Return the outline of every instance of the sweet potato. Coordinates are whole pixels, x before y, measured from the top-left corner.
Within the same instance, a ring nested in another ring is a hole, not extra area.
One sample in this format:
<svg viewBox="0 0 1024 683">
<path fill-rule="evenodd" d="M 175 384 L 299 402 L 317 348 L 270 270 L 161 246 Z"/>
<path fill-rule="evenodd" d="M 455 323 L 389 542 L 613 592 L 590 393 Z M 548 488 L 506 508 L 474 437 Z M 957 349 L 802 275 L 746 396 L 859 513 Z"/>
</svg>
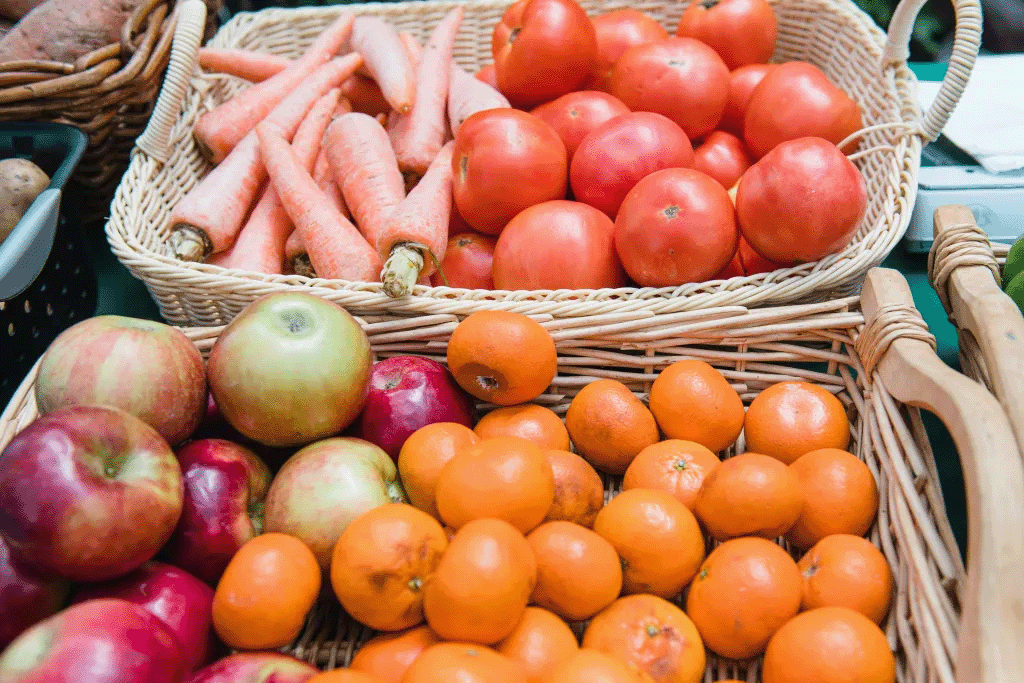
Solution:
<svg viewBox="0 0 1024 683">
<path fill-rule="evenodd" d="M 141 0 L 48 0 L 24 16 L 7 35 L 0 39 L 0 62 L 27 59 L 39 59 L 69 63 L 96 49 L 119 41 L 123 25 Z"/>
</svg>

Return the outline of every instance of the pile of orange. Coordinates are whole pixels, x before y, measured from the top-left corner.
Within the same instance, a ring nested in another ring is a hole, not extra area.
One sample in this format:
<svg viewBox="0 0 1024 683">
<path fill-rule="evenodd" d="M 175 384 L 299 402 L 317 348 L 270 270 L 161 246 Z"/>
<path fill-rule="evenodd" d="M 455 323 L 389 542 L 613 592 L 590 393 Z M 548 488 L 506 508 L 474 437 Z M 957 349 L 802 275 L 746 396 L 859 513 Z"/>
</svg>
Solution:
<svg viewBox="0 0 1024 683">
<path fill-rule="evenodd" d="M 558 365 L 554 342 L 543 326 L 519 314 L 491 312 L 471 315 L 454 332 L 448 350 L 449 367 L 460 384 L 477 397 L 499 407 L 485 415 L 473 430 L 454 423 L 431 424 L 414 433 L 401 450 L 397 467 L 411 503 L 385 505 L 362 514 L 345 530 L 334 548 L 329 581 L 342 606 L 357 620 L 382 632 L 360 648 L 347 672 L 327 680 L 388 683 L 625 682 L 695 683 L 703 679 L 707 652 L 739 661 L 763 655 L 764 683 L 823 683 L 834 680 L 892 683 L 896 663 L 880 624 L 888 612 L 893 588 L 888 561 L 865 536 L 874 523 L 879 503 L 875 478 L 866 464 L 848 451 L 851 428 L 842 401 L 824 388 L 798 380 L 777 383 L 760 392 L 747 409 L 725 375 L 701 360 L 681 360 L 660 371 L 645 402 L 616 379 L 598 379 L 579 389 L 564 417 L 535 402 L 551 384 Z M 316 563 L 305 563 L 311 581 L 290 580 L 284 591 L 304 590 L 293 610 L 308 609 Z M 606 482 L 620 475 L 622 491 L 606 500 Z M 742 436 L 746 449 L 722 460 L 717 453 L 730 450 Z M 776 541 L 783 537 L 795 556 Z"/>
</svg>

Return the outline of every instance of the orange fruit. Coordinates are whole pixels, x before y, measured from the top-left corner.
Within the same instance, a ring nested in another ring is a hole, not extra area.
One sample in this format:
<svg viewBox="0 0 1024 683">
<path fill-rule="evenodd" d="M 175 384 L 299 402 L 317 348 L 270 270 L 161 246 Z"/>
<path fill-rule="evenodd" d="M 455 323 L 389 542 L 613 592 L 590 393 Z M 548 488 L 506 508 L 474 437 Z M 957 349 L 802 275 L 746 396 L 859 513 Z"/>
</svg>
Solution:
<svg viewBox="0 0 1024 683">
<path fill-rule="evenodd" d="M 531 597 L 532 602 L 551 611 L 569 621 L 586 620 L 610 604 L 619 596 L 622 586 L 622 571 L 618 554 L 613 546 L 594 531 L 570 522 L 556 521 L 543 524 L 526 536 L 537 563 L 537 583 Z"/>
<path fill-rule="evenodd" d="M 751 535 L 774 539 L 788 531 L 799 517 L 803 502 L 803 496 L 796 474 L 778 460 L 762 454 L 748 452 L 725 460 L 706 477 L 695 504 L 695 513 L 711 535 L 719 541 L 740 536 Z"/>
<path fill-rule="evenodd" d="M 522 618 L 513 633 L 496 645 L 495 649 L 501 654 L 521 663 L 526 671 L 525 681 L 529 683 L 542 683 L 554 668 L 577 652 L 579 648 L 576 636 L 565 622 L 550 611 L 537 607 L 527 607 Z"/>
<path fill-rule="evenodd" d="M 341 605 L 356 620 L 376 630 L 397 631 L 417 625 L 423 621 L 423 587 L 430 579 L 448 545 L 447 536 L 438 521 L 418 508 L 402 503 L 393 503 L 373 508 L 356 517 L 339 538 L 334 548 L 330 570 L 331 583 Z"/>
<path fill-rule="evenodd" d="M 652 683 L 651 677 L 640 668 L 626 663 L 618 658 L 596 650 L 583 648 L 555 668 L 548 680 L 553 683 Z"/>
<path fill-rule="evenodd" d="M 663 490 L 671 494 L 692 511 L 699 491 L 707 475 L 722 463 L 717 455 L 706 447 L 696 442 L 677 439 L 669 439 L 649 446 L 640 452 L 627 469 L 622 482 L 623 490 L 635 488 L 649 488 Z"/>
<path fill-rule="evenodd" d="M 569 450 L 570 442 L 568 432 L 561 418 L 553 410 L 537 404 L 531 403 L 498 408 L 484 415 L 474 427 L 474 431 L 482 440 L 501 436 L 515 436 L 532 441 L 543 449 L 552 449 Z"/>
<path fill-rule="evenodd" d="M 438 475 L 445 464 L 454 457 L 457 452 L 480 441 L 479 437 L 469 428 L 459 423 L 444 422 L 427 425 L 413 432 L 404 443 L 399 454 L 397 465 L 400 479 L 410 502 L 415 506 L 439 519 L 435 501 L 435 493 Z"/>
<path fill-rule="evenodd" d="M 525 671 L 522 664 L 497 652 L 491 648 L 474 643 L 444 642 L 427 648 L 412 664 L 402 679 L 402 683 L 494 683 L 522 683 L 525 679 Z"/>
<path fill-rule="evenodd" d="M 383 679 L 368 673 L 347 668 L 342 668 L 320 673 L 307 680 L 307 683 L 384 683 Z"/>
<path fill-rule="evenodd" d="M 441 641 L 428 626 L 424 625 L 398 632 L 379 634 L 362 645 L 352 658 L 349 668 L 376 676 L 383 683 L 400 683 L 405 673 L 417 657 L 427 648 Z"/>
<path fill-rule="evenodd" d="M 777 544 L 759 537 L 741 537 L 724 542 L 709 554 L 690 586 L 686 603 L 686 611 L 695 624 L 707 647 L 721 656 L 732 659 L 747 659 L 761 653 L 774 633 L 800 610 L 802 580 L 795 561 Z"/>
<path fill-rule="evenodd" d="M 650 408 L 659 426 L 668 438 L 697 442 L 716 453 L 733 444 L 739 436 L 744 420 L 744 408 L 740 396 L 719 371 L 704 361 L 696 360 L 680 360 L 666 367 L 657 376 L 650 390 Z"/>
<path fill-rule="evenodd" d="M 503 311 L 477 311 L 461 321 L 451 335 L 447 350 L 448 366 L 459 385 L 476 398 L 502 406 L 508 406 L 530 402 L 539 396 L 551 383 L 557 371 L 557 352 L 553 338 L 542 325 L 525 315 Z"/>
<path fill-rule="evenodd" d="M 802 381 L 784 381 L 768 387 L 755 397 L 748 408 L 744 421 L 744 431 L 747 450 L 768 455 L 788 464 L 810 451 L 825 448 L 847 449 L 850 437 L 850 424 L 843 404 L 835 395 L 820 386 Z"/>
<path fill-rule="evenodd" d="M 571 521 L 591 529 L 594 519 L 604 504 L 604 485 L 600 476 L 591 465 L 578 455 L 569 451 L 549 449 L 544 454 L 552 468 L 555 486 L 554 501 L 543 521 Z"/>
<path fill-rule="evenodd" d="M 594 531 L 611 543 L 620 557 L 623 570 L 623 591 L 628 594 L 637 593 L 649 593 L 667 598 L 676 596 L 695 575 L 704 557 L 705 549 L 704 537 L 694 516 L 683 504 L 666 492 L 652 489 L 630 489 L 619 494 L 604 507 L 595 520 Z"/>
<path fill-rule="evenodd" d="M 263 650 L 274 649 L 290 644 L 301 631 L 307 614 L 313 606 L 321 588 L 321 571 L 316 558 L 306 544 L 291 535 L 269 532 L 254 537 L 239 548 L 228 564 L 217 585 L 212 606 L 212 622 L 215 632 L 226 645 L 237 650 Z"/>
<path fill-rule="evenodd" d="M 443 520 L 457 530 L 471 520 L 489 517 L 503 519 L 525 533 L 533 529 L 544 519 L 554 501 L 554 479 L 552 470 L 542 450 L 532 442 L 517 437 L 505 436 L 483 440 L 460 451 L 440 472 L 435 493 L 437 507 Z"/>
<path fill-rule="evenodd" d="M 582 646 L 612 655 L 645 671 L 655 683 L 695 683 L 703 678 L 705 666 L 705 652 L 701 638 L 693 622 L 678 606 L 652 595 L 633 595 L 621 598 L 592 619 L 583 635 Z"/>
<path fill-rule="evenodd" d="M 428 624 L 443 639 L 494 644 L 510 635 L 522 617 L 536 582 L 537 568 L 530 546 L 523 535 L 507 522 L 497 519 L 479 519 L 469 522 L 456 533 L 424 591 L 424 611 Z"/>
<path fill-rule="evenodd" d="M 826 606 L 839 606 L 851 608 L 863 614 L 876 623 L 881 624 L 888 611 L 893 592 L 893 577 L 889 565 L 881 551 L 865 538 L 844 534 L 834 534 L 821 539 L 797 562 L 803 579 L 802 610 Z"/>
<path fill-rule="evenodd" d="M 584 386 L 571 402 L 566 415 L 566 424 L 569 434 L 579 453 L 596 468 L 610 474 L 621 475 L 640 451 L 659 440 L 658 426 L 649 409 L 622 383 L 612 379 L 599 379 Z"/>
<path fill-rule="evenodd" d="M 804 502 L 800 516 L 786 535 L 788 542 L 804 550 L 825 537 L 834 534 L 849 534 L 861 536 L 867 533 L 875 519 L 879 504 L 879 494 L 876 482 L 868 466 L 853 454 L 843 450 L 828 448 L 807 452 L 791 464 L 790 468 L 796 475 L 803 492 Z"/>
<path fill-rule="evenodd" d="M 833 683 L 837 681 L 855 681 L 859 683 L 891 683 L 895 682 L 895 660 L 884 633 L 874 622 L 858 612 L 844 607 L 820 607 L 799 614 L 779 629 L 768 644 L 762 668 L 763 683 Z"/>
</svg>

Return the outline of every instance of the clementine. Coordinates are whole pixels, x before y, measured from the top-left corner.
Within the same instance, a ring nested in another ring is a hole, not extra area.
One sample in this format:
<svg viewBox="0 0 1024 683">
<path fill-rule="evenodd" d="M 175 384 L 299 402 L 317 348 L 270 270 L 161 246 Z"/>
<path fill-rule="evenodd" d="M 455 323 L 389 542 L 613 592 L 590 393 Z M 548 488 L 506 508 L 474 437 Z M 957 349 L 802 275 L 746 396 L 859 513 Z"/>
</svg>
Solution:
<svg viewBox="0 0 1024 683">
<path fill-rule="evenodd" d="M 399 476 L 411 504 L 439 519 L 435 499 L 435 493 L 438 475 L 443 467 L 462 449 L 479 442 L 479 438 L 471 429 L 459 423 L 444 422 L 427 425 L 415 431 L 407 438 L 400 451 L 397 463 Z"/>
<path fill-rule="evenodd" d="M 306 683 L 383 683 L 382 679 L 374 675 L 365 672 L 344 668 L 319 673 L 306 681 Z"/>
<path fill-rule="evenodd" d="M 893 577 L 889 565 L 881 551 L 869 541 L 859 536 L 843 534 L 828 535 L 816 543 L 797 563 L 803 578 L 802 609 L 811 609 L 824 606 L 840 606 L 850 608 L 862 613 L 877 624 L 881 624 L 888 611 L 893 591 Z"/>
<path fill-rule="evenodd" d="M 697 442 L 714 452 L 722 451 L 735 442 L 743 426 L 744 410 L 741 398 L 722 373 L 702 360 L 682 360 L 672 363 L 659 373 L 650 390 L 650 407 L 658 425 L 668 438 Z"/>
<path fill-rule="evenodd" d="M 547 680 L 551 683 L 652 683 L 651 677 L 639 667 L 627 663 L 616 657 L 597 650 L 584 648 L 579 650 L 555 669 Z"/>
<path fill-rule="evenodd" d="M 627 469 L 622 482 L 623 491 L 634 488 L 647 488 L 663 490 L 673 495 L 693 512 L 698 493 L 707 475 L 722 463 L 717 455 L 697 442 L 677 439 L 669 439 L 646 447 L 640 452 Z"/>
<path fill-rule="evenodd" d="M 604 485 L 600 476 L 591 465 L 578 455 L 569 451 L 549 449 L 544 454 L 552 468 L 555 486 L 554 501 L 543 521 L 571 521 L 591 529 L 598 513 L 604 504 Z"/>
<path fill-rule="evenodd" d="M 382 633 L 372 638 L 361 646 L 352 658 L 349 668 L 376 676 L 383 683 L 400 683 L 402 678 L 415 659 L 427 648 L 442 641 L 428 626 L 422 625 L 407 630 L 391 633 Z"/>
<path fill-rule="evenodd" d="M 523 683 L 526 675 L 522 664 L 497 652 L 491 648 L 476 643 L 444 642 L 427 648 L 412 664 L 402 679 L 402 683 L 506 683 Z"/>
<path fill-rule="evenodd" d="M 556 521 L 543 524 L 526 536 L 537 562 L 537 583 L 531 597 L 531 601 L 570 621 L 578 621 L 588 619 L 609 605 L 618 597 L 622 587 L 622 571 L 618 554 L 613 546 L 594 531 L 570 522 Z"/>
<path fill-rule="evenodd" d="M 755 397 L 748 408 L 744 421 L 744 431 L 747 450 L 768 455 L 788 464 L 810 451 L 822 448 L 847 449 L 850 437 L 850 424 L 843 404 L 835 395 L 820 386 L 804 381 L 783 381 L 768 387 Z"/>
<path fill-rule="evenodd" d="M 786 534 L 787 541 L 799 548 L 806 549 L 830 534 L 850 534 L 862 536 L 870 529 L 878 510 L 879 496 L 877 485 L 868 466 L 853 454 L 843 450 L 827 448 L 806 453 L 791 464 L 790 468 L 796 475 L 803 492 L 804 502 L 801 513 L 793 527 Z"/>
<path fill-rule="evenodd" d="M 489 412 L 480 419 L 474 428 L 474 432 L 483 440 L 500 436 L 515 436 L 532 441 L 543 449 L 553 449 L 568 450 L 570 446 L 570 439 L 566 428 L 561 418 L 549 408 L 537 404 L 530 403 L 520 405 L 498 408 Z"/>
<path fill-rule="evenodd" d="M 612 379 L 599 379 L 584 386 L 571 402 L 566 415 L 566 425 L 571 439 L 580 454 L 596 468 L 613 475 L 622 475 L 640 451 L 659 440 L 658 426 L 649 409 L 622 383 Z"/>
<path fill-rule="evenodd" d="M 522 664 L 526 672 L 525 682 L 530 683 L 543 683 L 554 668 L 577 652 L 579 648 L 576 636 L 563 620 L 551 612 L 538 607 L 527 607 L 522 618 L 513 633 L 496 645 L 495 649 L 500 653 Z"/>
</svg>

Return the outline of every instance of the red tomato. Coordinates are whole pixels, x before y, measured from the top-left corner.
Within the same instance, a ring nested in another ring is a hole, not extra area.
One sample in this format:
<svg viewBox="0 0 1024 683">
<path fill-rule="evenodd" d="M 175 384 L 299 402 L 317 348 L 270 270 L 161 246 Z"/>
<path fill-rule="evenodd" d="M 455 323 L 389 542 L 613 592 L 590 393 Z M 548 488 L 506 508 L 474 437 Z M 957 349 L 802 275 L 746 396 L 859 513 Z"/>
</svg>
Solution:
<svg viewBox="0 0 1024 683">
<path fill-rule="evenodd" d="M 481 81 L 488 84 L 497 89 L 498 87 L 496 76 L 495 67 L 493 63 L 483 65 L 475 75 L 476 78 Z"/>
<path fill-rule="evenodd" d="M 579 145 L 570 167 L 570 179 L 574 197 L 580 201 L 595 207 L 614 217 L 626 195 L 636 183 L 649 174 L 665 168 L 688 167 L 692 164 L 693 152 L 688 138 L 681 128 L 665 116 L 649 112 L 632 112 L 606 122 L 592 131 Z"/>
<path fill-rule="evenodd" d="M 701 145 L 694 150 L 693 168 L 710 176 L 722 184 L 725 189 L 731 188 L 753 162 L 742 141 L 733 134 L 722 131 L 713 131 Z"/>
<path fill-rule="evenodd" d="M 718 128 L 739 136 L 743 136 L 744 117 L 751 93 L 764 77 L 778 65 L 772 64 L 752 64 L 740 67 L 731 72 L 729 84 L 729 96 L 727 104 Z"/>
<path fill-rule="evenodd" d="M 618 254 L 626 271 L 632 279 L 642 286 L 667 287 L 708 280 L 720 272 L 731 259 L 737 248 L 738 232 L 732 203 L 725 189 L 711 177 L 693 169 L 671 168 L 653 173 L 641 180 L 627 195 L 616 218 L 615 242 Z"/>
<path fill-rule="evenodd" d="M 449 238 L 466 233 L 472 232 L 472 228 L 468 225 L 459 213 L 456 207 L 453 205 L 450 215 L 448 229 L 448 234 Z"/>
<path fill-rule="evenodd" d="M 736 195 L 736 210 L 742 234 L 756 252 L 766 258 L 786 266 L 818 260 L 845 247 L 853 236 L 866 212 L 867 198 L 865 182 L 860 172 L 833 143 L 821 138 L 807 137 L 781 143 L 746 171 L 740 180 Z"/>
<path fill-rule="evenodd" d="M 728 98 L 729 70 L 715 51 L 701 42 L 691 38 L 670 37 L 661 41 L 633 47 L 625 51 L 616 63 L 611 75 L 612 93 L 634 111 L 649 111 L 665 115 L 677 123 L 691 139 L 698 139 L 714 130 L 722 116 Z"/>
<path fill-rule="evenodd" d="M 567 157 L 565 147 L 556 131 L 539 118 L 515 109 L 492 109 L 475 113 L 466 119 L 457 131 L 452 161 L 454 202 L 458 211 L 469 226 L 484 234 L 498 235 L 507 222 L 525 208 L 547 200 L 564 198 L 567 190 Z"/>
<path fill-rule="evenodd" d="M 735 277 L 745 276 L 743 265 L 739 253 L 738 248 L 732 258 L 720 272 L 711 279 L 718 280 L 726 280 Z"/>
<path fill-rule="evenodd" d="M 514 106 L 531 107 L 580 88 L 592 71 L 597 52 L 597 44 L 595 30 L 586 13 L 574 0 L 518 0 L 507 9 L 492 35 L 492 50 L 499 89 Z"/>
<path fill-rule="evenodd" d="M 597 40 L 597 57 L 593 73 L 587 84 L 587 88 L 604 91 L 610 91 L 610 73 L 615 63 L 624 51 L 630 47 L 659 41 L 669 37 L 668 32 L 653 18 L 639 11 L 632 9 L 619 9 L 592 18 Z"/>
<path fill-rule="evenodd" d="M 694 38 L 710 46 L 719 54 L 730 70 L 744 65 L 767 62 L 774 53 L 777 31 L 777 22 L 772 8 L 766 0 L 701 0 L 690 3 L 682 15 L 676 31 L 677 36 Z"/>
<path fill-rule="evenodd" d="M 832 84 L 820 69 L 806 62 L 789 62 L 779 65 L 761 80 L 751 95 L 744 121 L 744 139 L 755 158 L 760 158 L 781 142 L 809 136 L 820 137 L 837 144 L 862 127 L 860 108 L 844 91 Z M 842 151 L 849 153 L 856 149 L 859 141 L 855 140 Z"/>
<path fill-rule="evenodd" d="M 504 290 L 539 289 L 543 290 L 616 288 L 625 285 L 625 276 L 615 250 L 614 240 L 615 224 L 603 213 L 585 204 L 571 201 L 558 200 L 541 203 L 526 209 L 509 222 L 499 238 L 495 249 L 493 267 L 495 288 Z"/>
<path fill-rule="evenodd" d="M 553 127 L 559 135 L 566 147 L 570 164 L 577 148 L 587 134 L 600 125 L 618 116 L 630 113 L 629 108 L 612 95 L 598 91 L 578 91 L 566 95 L 533 109 L 531 113 L 540 118 Z"/>
<path fill-rule="evenodd" d="M 443 286 L 447 278 L 447 286 L 470 289 L 494 289 L 492 274 L 492 263 L 496 239 L 478 234 L 466 233 L 450 237 L 444 259 L 441 263 L 442 278 L 441 272 L 436 272 L 431 275 L 431 285 L 436 286 Z"/>
<path fill-rule="evenodd" d="M 731 260 L 726 266 L 714 279 L 728 279 L 734 277 L 748 276 L 757 274 L 771 272 L 786 267 L 775 263 L 757 254 L 741 234 L 736 252 Z"/>
</svg>

